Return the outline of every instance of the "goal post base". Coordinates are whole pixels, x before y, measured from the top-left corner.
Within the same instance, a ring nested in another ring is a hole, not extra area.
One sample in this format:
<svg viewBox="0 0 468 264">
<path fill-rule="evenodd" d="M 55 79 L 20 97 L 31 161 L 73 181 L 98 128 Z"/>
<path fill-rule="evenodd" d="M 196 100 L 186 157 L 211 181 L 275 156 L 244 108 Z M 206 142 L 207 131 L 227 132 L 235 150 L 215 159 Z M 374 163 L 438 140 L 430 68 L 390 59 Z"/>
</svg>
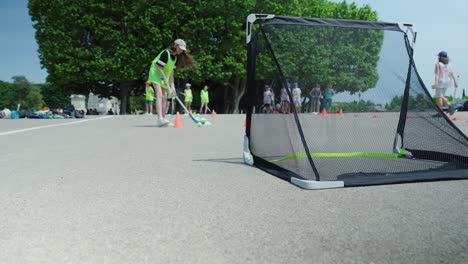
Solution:
<svg viewBox="0 0 468 264">
<path fill-rule="evenodd" d="M 312 189 L 310 190 L 317 189 L 322 189 L 339 188 L 343 188 L 344 186 L 344 182 L 342 181 L 322 181 L 306 180 L 300 179 L 293 177 L 292 176 L 290 182 L 304 189 Z"/>
</svg>

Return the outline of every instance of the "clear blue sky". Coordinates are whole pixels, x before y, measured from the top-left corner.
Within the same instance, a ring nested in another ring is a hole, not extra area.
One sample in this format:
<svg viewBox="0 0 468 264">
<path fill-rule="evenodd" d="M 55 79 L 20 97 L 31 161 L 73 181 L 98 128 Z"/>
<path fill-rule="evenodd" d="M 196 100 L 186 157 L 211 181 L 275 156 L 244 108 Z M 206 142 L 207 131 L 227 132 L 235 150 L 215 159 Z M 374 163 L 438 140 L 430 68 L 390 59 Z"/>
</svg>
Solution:
<svg viewBox="0 0 468 264">
<path fill-rule="evenodd" d="M 47 75 L 47 71 L 41 68 L 37 51 L 38 47 L 34 35 L 35 30 L 32 26 L 32 22 L 28 13 L 27 0 L 0 0 L 0 80 L 11 82 L 12 77 L 18 75 L 24 75 L 30 81 L 34 83 L 44 83 Z"/>
<path fill-rule="evenodd" d="M 448 52 L 455 70 L 460 76 L 460 87 L 468 89 L 468 40 L 468 0 L 448 0 L 444 1 L 436 0 L 415 1 L 407 0 L 354 0 L 347 3 L 354 2 L 360 7 L 367 3 L 378 12 L 380 21 L 391 22 L 402 22 L 415 24 L 418 32 L 418 36 L 415 48 L 415 59 L 418 70 L 428 87 L 433 81 L 433 75 L 434 65 L 437 59 L 436 55 L 441 49 Z M 44 83 L 47 75 L 46 70 L 41 69 L 37 52 L 38 47 L 34 37 L 34 32 L 27 8 L 27 0 L 0 0 L 0 80 L 11 81 L 11 77 L 18 75 L 23 75 L 33 83 Z"/>
<path fill-rule="evenodd" d="M 459 94 L 457 91 L 457 96 L 461 96 L 461 88 L 468 94 L 468 0 L 426 0 L 422 1 L 410 0 L 347 0 L 348 3 L 355 2 L 359 8 L 367 4 L 378 13 L 379 20 L 386 22 L 396 22 L 411 23 L 416 26 L 417 34 L 414 57 L 418 71 L 430 92 L 434 93 L 430 86 L 434 81 L 434 69 L 438 52 L 443 50 L 448 52 L 451 62 L 457 75 L 460 75 Z"/>
</svg>

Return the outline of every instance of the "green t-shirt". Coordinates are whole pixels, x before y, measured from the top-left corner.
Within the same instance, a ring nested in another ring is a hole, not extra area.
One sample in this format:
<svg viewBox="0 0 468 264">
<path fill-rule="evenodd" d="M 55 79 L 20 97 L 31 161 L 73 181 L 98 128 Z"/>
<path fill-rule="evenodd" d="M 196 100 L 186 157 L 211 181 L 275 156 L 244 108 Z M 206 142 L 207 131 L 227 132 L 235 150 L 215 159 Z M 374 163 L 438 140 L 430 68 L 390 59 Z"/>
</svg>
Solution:
<svg viewBox="0 0 468 264">
<path fill-rule="evenodd" d="M 186 89 L 184 90 L 185 96 L 185 102 L 192 102 L 192 100 L 193 98 L 191 89 Z"/>
<path fill-rule="evenodd" d="M 202 90 L 200 94 L 201 98 L 201 102 L 204 103 L 209 103 L 209 98 L 208 91 L 206 90 Z"/>
<path fill-rule="evenodd" d="M 154 91 L 152 87 L 150 86 L 146 86 L 146 95 L 145 97 L 147 101 L 153 101 L 154 99 Z"/>
</svg>

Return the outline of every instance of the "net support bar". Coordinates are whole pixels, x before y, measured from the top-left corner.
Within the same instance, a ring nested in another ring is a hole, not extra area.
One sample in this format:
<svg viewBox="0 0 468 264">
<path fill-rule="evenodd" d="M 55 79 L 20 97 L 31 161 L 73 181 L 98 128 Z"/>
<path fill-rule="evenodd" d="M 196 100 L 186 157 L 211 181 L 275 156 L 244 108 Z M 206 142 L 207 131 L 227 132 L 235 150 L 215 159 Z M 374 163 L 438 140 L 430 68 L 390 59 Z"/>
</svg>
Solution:
<svg viewBox="0 0 468 264">
<path fill-rule="evenodd" d="M 247 136 L 244 136 L 243 153 L 243 155 L 244 163 L 248 165 L 253 166 L 253 158 L 250 152 L 249 145 L 249 140 Z"/>
<path fill-rule="evenodd" d="M 251 14 L 247 16 L 246 33 L 246 42 L 247 44 L 250 43 L 252 31 L 252 27 L 256 20 L 260 19 L 264 20 L 271 19 L 275 17 L 275 15 L 269 14 Z"/>
<path fill-rule="evenodd" d="M 409 31 L 412 35 L 411 46 L 413 49 L 416 41 L 417 33 L 416 26 L 414 24 L 404 23 L 398 23 L 399 26 L 401 30 L 405 32 Z M 406 29 L 408 30 L 405 30 Z"/>
</svg>

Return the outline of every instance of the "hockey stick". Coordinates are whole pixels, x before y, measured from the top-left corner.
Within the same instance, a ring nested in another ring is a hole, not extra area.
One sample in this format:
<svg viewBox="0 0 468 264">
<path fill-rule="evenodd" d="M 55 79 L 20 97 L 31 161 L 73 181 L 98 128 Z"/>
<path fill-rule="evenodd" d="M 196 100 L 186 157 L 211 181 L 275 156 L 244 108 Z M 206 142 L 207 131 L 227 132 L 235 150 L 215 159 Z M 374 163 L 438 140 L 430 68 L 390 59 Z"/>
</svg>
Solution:
<svg viewBox="0 0 468 264">
<path fill-rule="evenodd" d="M 176 88 L 175 89 L 176 92 L 185 96 L 185 93 L 181 92 L 180 89 Z"/>
<path fill-rule="evenodd" d="M 202 123 L 200 124 L 205 125 L 206 121 L 205 120 L 201 120 L 194 117 L 193 114 L 188 111 L 188 110 L 178 97 L 176 94 L 175 98 L 178 102 L 180 105 L 189 116 L 195 124 Z"/>
</svg>

